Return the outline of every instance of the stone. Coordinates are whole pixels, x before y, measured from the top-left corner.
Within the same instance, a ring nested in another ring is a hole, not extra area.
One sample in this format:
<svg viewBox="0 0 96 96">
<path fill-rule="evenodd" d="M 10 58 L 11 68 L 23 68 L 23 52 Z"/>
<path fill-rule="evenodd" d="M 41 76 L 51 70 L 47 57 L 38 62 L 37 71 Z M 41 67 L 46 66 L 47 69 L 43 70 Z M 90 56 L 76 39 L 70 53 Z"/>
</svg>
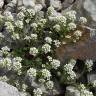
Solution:
<svg viewBox="0 0 96 96">
<path fill-rule="evenodd" d="M 79 90 L 72 86 L 68 86 L 66 89 L 66 95 L 64 96 L 80 96 L 80 94 Z"/>
<path fill-rule="evenodd" d="M 62 8 L 60 0 L 50 0 L 50 6 L 53 6 L 56 10 L 60 10 Z"/>
<path fill-rule="evenodd" d="M 33 0 L 23 0 L 23 2 L 24 6 L 29 7 L 35 8 L 33 7 L 35 7 L 35 1 Z"/>
<path fill-rule="evenodd" d="M 4 0 L 0 0 L 0 8 L 2 8 L 4 4 Z"/>
<path fill-rule="evenodd" d="M 96 80 L 96 74 L 95 73 L 91 73 L 87 75 L 88 82 L 91 83 L 95 80 Z"/>
<path fill-rule="evenodd" d="M 20 96 L 19 91 L 17 90 L 18 89 L 10 85 L 5 82 L 0 81 L 0 96 Z"/>
<path fill-rule="evenodd" d="M 91 16 L 92 20 L 96 22 L 96 0 L 85 0 L 84 5 L 83 3 L 84 8 L 89 14 Z"/>
</svg>

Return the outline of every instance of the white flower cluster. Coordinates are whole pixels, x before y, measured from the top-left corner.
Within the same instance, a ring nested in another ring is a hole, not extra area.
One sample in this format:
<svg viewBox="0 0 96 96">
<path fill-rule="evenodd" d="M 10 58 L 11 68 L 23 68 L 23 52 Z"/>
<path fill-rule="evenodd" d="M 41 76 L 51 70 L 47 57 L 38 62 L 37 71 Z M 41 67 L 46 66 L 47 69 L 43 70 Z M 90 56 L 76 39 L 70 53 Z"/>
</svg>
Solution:
<svg viewBox="0 0 96 96">
<path fill-rule="evenodd" d="M 60 61 L 55 59 L 53 59 L 51 63 L 51 65 L 53 69 L 58 69 L 56 68 L 60 67 Z"/>
<path fill-rule="evenodd" d="M 8 80 L 7 76 L 0 76 L 0 81 L 7 82 L 9 79 Z"/>
<path fill-rule="evenodd" d="M 42 47 L 42 51 L 45 53 L 47 53 L 51 51 L 51 46 L 48 44 L 44 44 Z"/>
<path fill-rule="evenodd" d="M 68 24 L 68 30 L 72 30 L 76 29 L 76 24 L 71 22 L 71 23 Z"/>
<path fill-rule="evenodd" d="M 10 58 L 2 58 L 0 61 L 0 67 L 5 68 L 9 70 L 11 70 L 12 66 L 12 62 Z"/>
<path fill-rule="evenodd" d="M 50 37 L 46 37 L 45 39 L 46 43 L 52 44 L 50 43 L 52 43 L 52 39 Z"/>
<path fill-rule="evenodd" d="M 47 81 L 46 84 L 47 89 L 53 89 L 54 85 L 53 81 Z"/>
<path fill-rule="evenodd" d="M 66 11 L 65 15 L 67 19 L 71 21 L 75 21 L 76 19 L 76 11 L 72 10 L 67 12 Z"/>
<path fill-rule="evenodd" d="M 86 24 L 87 23 L 87 19 L 84 17 L 80 17 L 79 21 L 80 21 L 81 24 Z"/>
<path fill-rule="evenodd" d="M 25 92 L 26 92 L 26 90 L 28 86 L 26 84 L 22 84 L 22 91 Z"/>
<path fill-rule="evenodd" d="M 37 36 L 38 38 L 37 34 L 31 34 L 31 35 L 32 40 L 37 40 Z"/>
<path fill-rule="evenodd" d="M 7 21 L 6 23 L 5 21 L 6 30 L 8 30 L 8 32 L 14 32 L 14 27 L 12 23 Z"/>
<path fill-rule="evenodd" d="M 31 39 L 31 37 L 29 36 L 25 36 L 24 40 L 26 40 L 30 41 Z"/>
<path fill-rule="evenodd" d="M 17 27 L 21 29 L 23 28 L 23 22 L 19 20 L 18 19 L 15 23 L 16 27 Z"/>
<path fill-rule="evenodd" d="M 32 68 L 31 68 L 27 71 L 27 75 L 32 78 L 35 78 L 37 74 L 36 69 Z"/>
<path fill-rule="evenodd" d="M 22 21 L 23 20 L 25 16 L 23 12 L 21 11 L 17 14 L 17 18 Z"/>
<path fill-rule="evenodd" d="M 86 88 L 82 83 L 80 86 L 80 92 L 81 96 L 94 96 L 93 93 L 86 89 Z"/>
<path fill-rule="evenodd" d="M 29 53 L 34 56 L 36 56 L 38 53 L 38 49 L 34 47 L 30 48 L 30 49 Z"/>
<path fill-rule="evenodd" d="M 74 34 L 76 37 L 76 39 L 78 39 L 82 36 L 82 32 L 78 30 L 77 29 L 74 33 Z"/>
<path fill-rule="evenodd" d="M 60 47 L 61 43 L 59 40 L 55 40 L 53 41 L 55 46 L 58 47 Z"/>
<path fill-rule="evenodd" d="M 61 31 L 59 30 L 61 29 L 59 24 L 57 24 L 53 26 L 53 29 L 57 32 Z"/>
<path fill-rule="evenodd" d="M 1 53 L 7 55 L 9 54 L 10 48 L 7 46 L 1 48 Z"/>
<path fill-rule="evenodd" d="M 19 34 L 17 33 L 13 33 L 12 37 L 14 41 L 15 40 L 19 40 L 20 38 Z"/>
<path fill-rule="evenodd" d="M 53 60 L 51 56 L 47 56 L 47 60 L 48 58 L 49 62 L 53 62 L 51 61 Z"/>
<path fill-rule="evenodd" d="M 89 72 L 92 70 L 93 65 L 93 61 L 91 60 L 86 60 L 85 64 Z"/>
<path fill-rule="evenodd" d="M 66 79 L 69 80 L 67 81 L 74 80 L 76 77 L 76 75 L 74 71 L 73 70 L 74 65 L 70 63 L 69 63 L 65 65 L 64 66 L 64 71 L 67 77 Z"/>
<path fill-rule="evenodd" d="M 26 11 L 26 15 L 31 16 L 29 17 L 33 17 L 35 14 L 35 10 L 34 10 L 30 8 L 31 9 L 27 9 Z"/>
<path fill-rule="evenodd" d="M 38 26 L 37 23 L 32 23 L 31 26 L 34 30 L 36 30 Z"/>
<path fill-rule="evenodd" d="M 18 71 L 18 73 L 22 70 L 20 70 L 22 67 L 22 63 L 21 65 L 22 58 L 20 57 L 15 57 L 14 59 L 13 57 L 12 63 L 13 61 L 12 67 L 14 71 Z"/>
<path fill-rule="evenodd" d="M 46 69 L 42 69 L 42 75 L 44 79 L 48 79 L 49 80 L 51 76 L 51 75 L 50 71 Z"/>
<path fill-rule="evenodd" d="M 53 16 L 57 13 L 56 12 L 52 6 L 50 6 L 49 8 L 48 6 L 47 15 L 49 16 Z"/>
<path fill-rule="evenodd" d="M 43 93 L 41 89 L 39 88 L 33 90 L 34 96 L 41 96 Z"/>
</svg>

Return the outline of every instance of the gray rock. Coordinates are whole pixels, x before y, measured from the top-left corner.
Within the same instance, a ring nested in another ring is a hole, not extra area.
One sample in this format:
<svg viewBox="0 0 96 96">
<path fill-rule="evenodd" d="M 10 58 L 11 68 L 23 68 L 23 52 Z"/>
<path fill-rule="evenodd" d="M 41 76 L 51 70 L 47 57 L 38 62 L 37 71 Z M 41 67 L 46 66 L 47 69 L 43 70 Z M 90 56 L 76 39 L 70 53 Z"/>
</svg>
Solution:
<svg viewBox="0 0 96 96">
<path fill-rule="evenodd" d="M 4 0 L 0 0 L 0 8 L 2 8 L 4 4 Z"/>
<path fill-rule="evenodd" d="M 56 10 L 60 10 L 62 8 L 61 1 L 59 0 L 50 0 L 50 6 L 53 6 Z"/>
<path fill-rule="evenodd" d="M 91 83 L 95 80 L 96 80 L 96 74 L 93 74 L 91 73 L 87 75 L 88 82 Z"/>
<path fill-rule="evenodd" d="M 64 96 L 80 96 L 80 94 L 79 90 L 72 86 L 68 86 L 66 89 L 66 95 Z"/>
<path fill-rule="evenodd" d="M 20 96 L 19 92 L 18 92 L 17 88 L 14 87 L 4 82 L 1 82 L 0 80 L 0 96 Z"/>
<path fill-rule="evenodd" d="M 30 7 L 34 8 L 35 6 L 35 0 L 23 0 L 23 1 L 24 6 L 29 7 Z M 21 1 L 22 1 L 22 0 L 21 0 Z"/>
<path fill-rule="evenodd" d="M 93 20 L 94 21 L 96 21 L 96 0 L 85 0 L 84 4 L 82 5 L 84 5 L 84 9 L 89 13 Z"/>
</svg>

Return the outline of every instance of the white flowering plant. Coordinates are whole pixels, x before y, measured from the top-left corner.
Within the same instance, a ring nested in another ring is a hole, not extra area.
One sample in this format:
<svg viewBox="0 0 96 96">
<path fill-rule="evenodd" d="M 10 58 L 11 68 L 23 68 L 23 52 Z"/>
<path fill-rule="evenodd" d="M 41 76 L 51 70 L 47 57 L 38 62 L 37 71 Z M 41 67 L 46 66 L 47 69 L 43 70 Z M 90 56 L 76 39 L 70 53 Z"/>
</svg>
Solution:
<svg viewBox="0 0 96 96">
<path fill-rule="evenodd" d="M 63 13 L 65 14 L 62 14 L 56 11 L 51 5 L 44 14 L 41 10 L 39 11 L 34 10 L 34 8 L 27 8 L 23 7 L 18 7 L 17 12 L 14 17 L 14 15 L 10 11 L 6 11 L 0 15 L 0 25 L 4 26 L 2 27 L 4 31 L 0 34 L 0 41 L 2 46 L 3 46 L 0 51 L 0 68 L 3 68 L 9 71 L 15 72 L 14 80 L 12 77 L 12 83 L 10 79 L 9 82 L 13 84 L 15 86 L 21 91 L 25 91 L 29 92 L 32 96 L 47 96 L 45 91 L 44 93 L 40 85 L 44 86 L 46 91 L 54 91 L 55 87 L 55 79 L 60 76 L 60 80 L 61 79 L 59 83 L 62 83 L 71 84 L 72 81 L 76 82 L 77 76 L 77 75 L 74 70 L 74 67 L 76 63 L 76 61 L 72 59 L 70 62 L 63 65 L 61 61 L 57 58 L 56 53 L 56 49 L 61 46 L 64 45 L 69 44 L 73 44 L 77 42 L 82 38 L 83 32 L 80 28 L 85 24 L 87 23 L 87 19 L 85 17 L 81 17 L 80 16 L 79 21 L 76 16 L 77 12 L 73 10 Z M 91 60 L 90 61 L 86 61 L 86 66 L 89 71 L 91 71 L 92 67 L 91 65 L 93 64 Z M 30 81 L 30 85 L 23 84 L 26 83 L 26 82 L 25 78 L 29 79 L 27 81 Z M 38 89 L 36 86 L 32 86 L 33 82 L 34 82 L 38 85 Z M 4 81 L 3 78 L 6 78 L 5 82 L 6 80 L 7 82 L 7 77 L 2 77 L 0 80 Z M 15 77 L 18 77 L 20 80 L 15 80 Z M 43 16 L 40 16 L 41 13 L 43 13 Z M 20 78 L 24 79 L 22 81 Z"/>
</svg>

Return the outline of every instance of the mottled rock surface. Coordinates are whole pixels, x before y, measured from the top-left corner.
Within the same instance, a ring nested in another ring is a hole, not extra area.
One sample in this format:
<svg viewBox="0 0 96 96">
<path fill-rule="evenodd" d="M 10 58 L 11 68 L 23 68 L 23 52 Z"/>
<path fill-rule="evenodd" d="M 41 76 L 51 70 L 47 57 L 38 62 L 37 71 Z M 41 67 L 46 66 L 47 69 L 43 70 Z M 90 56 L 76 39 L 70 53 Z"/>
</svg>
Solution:
<svg viewBox="0 0 96 96">
<path fill-rule="evenodd" d="M 14 87 L 4 82 L 1 82 L 0 80 L 0 96 L 20 96 L 19 92 L 18 92 L 17 88 Z"/>
</svg>

